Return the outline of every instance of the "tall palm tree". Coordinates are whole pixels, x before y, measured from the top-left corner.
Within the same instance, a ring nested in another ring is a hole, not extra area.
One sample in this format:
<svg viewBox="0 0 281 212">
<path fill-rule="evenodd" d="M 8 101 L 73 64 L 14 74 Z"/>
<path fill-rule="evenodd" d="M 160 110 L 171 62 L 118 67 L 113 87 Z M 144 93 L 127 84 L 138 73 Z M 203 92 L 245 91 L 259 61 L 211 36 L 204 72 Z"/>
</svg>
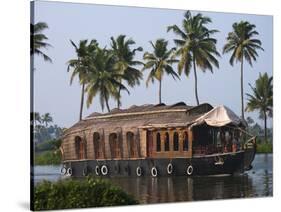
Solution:
<svg viewBox="0 0 281 212">
<path fill-rule="evenodd" d="M 114 54 L 116 58 L 116 62 L 115 67 L 123 77 L 124 79 L 130 87 L 134 87 L 135 85 L 139 85 L 142 78 L 142 72 L 134 67 L 134 66 L 138 65 L 142 65 L 143 63 L 134 59 L 135 55 L 137 51 L 143 51 L 142 47 L 139 47 L 135 49 L 131 50 L 130 46 L 136 44 L 134 43 L 136 42 L 131 39 L 127 39 L 126 41 L 126 36 L 124 35 L 119 35 L 115 40 L 112 36 L 111 39 L 111 47 Z M 118 89 L 117 104 L 117 108 L 119 109 L 121 105 L 121 88 Z M 122 83 L 122 78 L 120 78 L 118 82 Z"/>
<path fill-rule="evenodd" d="M 53 118 L 51 117 L 50 113 L 44 113 L 46 114 L 42 115 L 41 119 L 43 124 L 44 122 L 45 124 L 45 126 L 48 127 L 48 124 L 52 122 L 53 122 Z"/>
<path fill-rule="evenodd" d="M 240 21 L 239 23 L 235 23 L 232 25 L 233 31 L 228 33 L 227 42 L 224 46 L 223 49 L 223 53 L 227 53 L 231 52 L 231 56 L 229 62 L 233 67 L 234 61 L 239 62 L 241 66 L 240 69 L 241 74 L 240 78 L 241 88 L 241 116 L 244 121 L 244 102 L 243 79 L 243 68 L 244 58 L 252 67 L 252 60 L 256 61 L 257 57 L 258 57 L 257 50 L 263 50 L 261 41 L 258 39 L 254 37 L 259 34 L 256 30 L 255 31 L 256 26 L 246 21 Z"/>
<path fill-rule="evenodd" d="M 44 33 L 43 35 L 43 30 L 47 29 L 48 27 L 48 25 L 44 22 L 39 22 L 35 24 L 30 24 L 30 46 L 31 44 L 30 51 L 30 55 L 32 55 L 36 54 L 40 56 L 42 56 L 45 61 L 52 62 L 51 58 L 41 51 L 41 49 L 50 47 L 51 45 L 46 42 L 48 39 L 48 38 Z"/>
<path fill-rule="evenodd" d="M 262 75 L 260 74 L 258 79 L 255 82 L 255 87 L 254 87 L 250 84 L 249 84 L 252 90 L 252 94 L 247 93 L 248 101 L 246 108 L 246 111 L 252 112 L 250 111 L 258 110 L 260 114 L 260 118 L 264 118 L 264 135 L 266 143 L 267 141 L 267 116 L 272 117 L 273 107 L 273 86 L 272 81 L 273 83 L 273 76 L 269 77 L 266 72 Z"/>
<path fill-rule="evenodd" d="M 144 53 L 143 58 L 144 59 L 146 63 L 144 65 L 143 70 L 148 69 L 150 69 L 150 72 L 146 81 L 146 86 L 148 86 L 149 82 L 155 83 L 154 82 L 155 79 L 159 81 L 159 104 L 163 103 L 162 102 L 162 80 L 165 73 L 172 76 L 175 80 L 175 78 L 179 78 L 176 72 L 172 69 L 172 64 L 178 62 L 178 60 L 174 59 L 172 55 L 175 49 L 174 48 L 170 49 L 167 48 L 168 44 L 168 42 L 163 39 L 157 39 L 155 43 L 151 42 L 150 42 L 153 48 L 153 52 L 152 53 L 146 52 Z"/>
<path fill-rule="evenodd" d="M 118 93 L 119 89 L 125 90 L 129 93 L 128 89 L 121 83 L 120 84 L 119 79 L 122 79 L 123 75 L 116 71 L 115 66 L 116 62 L 114 54 L 110 51 L 106 49 L 102 49 L 98 48 L 95 57 L 92 58 L 91 69 L 89 73 L 89 80 L 86 86 L 86 91 L 88 96 L 87 99 L 87 108 L 91 104 L 94 97 L 99 94 L 102 111 L 105 104 L 109 113 L 110 111 L 109 102 L 109 98 L 112 97 L 116 99 L 119 97 Z"/>
<path fill-rule="evenodd" d="M 187 77 L 189 76 L 192 66 L 194 71 L 195 87 L 195 94 L 197 105 L 199 105 L 199 101 L 197 83 L 197 72 L 196 68 L 199 67 L 204 73 L 208 68 L 213 74 L 213 65 L 218 68 L 219 67 L 219 63 L 215 56 L 220 56 L 216 48 L 216 42 L 218 41 L 210 36 L 219 31 L 212 29 L 210 30 L 205 26 L 209 23 L 211 23 L 211 18 L 204 16 L 200 13 L 192 17 L 191 11 L 187 11 L 184 15 L 184 19 L 182 25 L 182 29 L 176 25 L 168 26 L 167 31 L 169 32 L 171 29 L 180 39 L 174 39 L 175 44 L 178 48 L 176 55 L 180 56 L 180 60 L 178 64 L 178 71 L 180 75 L 184 72 Z"/>
<path fill-rule="evenodd" d="M 96 40 L 91 40 L 89 44 L 88 45 L 88 40 L 80 40 L 78 47 L 71 39 L 70 41 L 75 50 L 77 57 L 77 58 L 69 60 L 68 62 L 68 66 L 67 71 L 69 72 L 72 68 L 72 72 L 70 80 L 71 85 L 75 76 L 78 76 L 81 87 L 82 88 L 81 93 L 80 111 L 79 116 L 79 120 L 82 120 L 83 108 L 84 102 L 85 84 L 87 83 L 89 74 L 90 68 L 91 59 L 95 53 L 96 49 L 98 48 L 98 44 Z"/>
</svg>

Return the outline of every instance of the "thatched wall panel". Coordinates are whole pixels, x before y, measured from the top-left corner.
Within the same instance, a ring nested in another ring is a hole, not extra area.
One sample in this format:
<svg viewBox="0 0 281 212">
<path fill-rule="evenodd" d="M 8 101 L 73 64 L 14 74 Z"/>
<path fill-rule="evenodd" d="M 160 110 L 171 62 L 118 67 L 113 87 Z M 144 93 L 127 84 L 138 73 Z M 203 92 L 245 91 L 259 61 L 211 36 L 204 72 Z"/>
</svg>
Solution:
<svg viewBox="0 0 281 212">
<path fill-rule="evenodd" d="M 146 143 L 147 135 L 147 131 L 143 129 L 140 129 L 140 153 L 141 157 L 146 157 L 147 155 L 147 141 Z"/>
<path fill-rule="evenodd" d="M 122 132 L 122 140 L 123 152 L 122 150 L 123 154 L 123 158 L 129 158 L 129 150 L 127 138 L 127 132 L 129 131 L 125 130 Z"/>
<path fill-rule="evenodd" d="M 111 158 L 111 152 L 109 142 L 109 134 L 112 132 L 109 130 L 104 130 L 104 148 L 105 158 Z"/>
</svg>

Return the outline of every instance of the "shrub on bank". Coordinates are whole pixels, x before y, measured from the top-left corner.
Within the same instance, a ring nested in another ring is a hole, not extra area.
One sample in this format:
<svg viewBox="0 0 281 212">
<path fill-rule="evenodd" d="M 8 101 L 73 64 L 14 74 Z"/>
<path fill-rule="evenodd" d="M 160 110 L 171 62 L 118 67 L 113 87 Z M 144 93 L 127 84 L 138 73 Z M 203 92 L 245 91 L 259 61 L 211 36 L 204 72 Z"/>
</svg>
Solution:
<svg viewBox="0 0 281 212">
<path fill-rule="evenodd" d="M 97 207 L 110 206 L 129 205 L 138 204 L 138 202 L 131 196 L 126 193 L 120 188 L 113 185 L 109 182 L 105 180 L 101 179 L 93 178 L 88 178 L 83 180 L 62 180 L 54 183 L 47 181 L 37 184 L 34 189 L 34 210 L 48 210 L 59 209 L 76 208 Z"/>
</svg>

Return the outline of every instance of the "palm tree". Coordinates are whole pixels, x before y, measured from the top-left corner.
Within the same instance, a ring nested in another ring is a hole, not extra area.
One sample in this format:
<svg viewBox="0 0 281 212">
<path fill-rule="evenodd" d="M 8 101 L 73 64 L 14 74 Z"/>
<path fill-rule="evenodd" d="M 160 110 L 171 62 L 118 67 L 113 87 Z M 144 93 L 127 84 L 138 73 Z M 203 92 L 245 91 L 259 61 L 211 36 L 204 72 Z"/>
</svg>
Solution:
<svg viewBox="0 0 281 212">
<path fill-rule="evenodd" d="M 116 58 L 116 62 L 115 67 L 123 77 L 123 78 L 127 83 L 130 87 L 134 87 L 135 85 L 139 85 L 142 78 L 142 72 L 134 67 L 134 66 L 143 64 L 142 62 L 134 60 L 135 55 L 137 51 L 141 51 L 143 50 L 141 47 L 131 50 L 130 46 L 135 44 L 135 42 L 131 39 L 127 39 L 126 41 L 126 36 L 124 35 L 119 35 L 115 40 L 112 36 L 111 39 L 111 47 L 114 54 Z M 118 91 L 117 104 L 117 108 L 119 109 L 121 105 L 121 98 L 120 91 L 121 93 L 121 88 L 119 88 Z M 122 78 L 120 78 L 118 82 L 122 83 Z"/>
<path fill-rule="evenodd" d="M 51 46 L 51 45 L 46 42 L 47 39 L 48 41 L 48 37 L 41 32 L 49 27 L 48 26 L 45 22 L 39 22 L 35 24 L 30 24 L 30 46 L 31 44 L 30 51 L 30 55 L 32 55 L 36 54 L 40 56 L 42 56 L 45 61 L 52 62 L 51 58 L 41 51 L 42 47 L 46 49 Z"/>
<path fill-rule="evenodd" d="M 87 107 L 89 107 L 93 99 L 98 93 L 100 98 L 100 103 L 103 111 L 105 103 L 107 108 L 108 112 L 110 112 L 109 102 L 109 98 L 112 97 L 116 99 L 119 97 L 118 93 L 119 89 L 125 90 L 129 93 L 128 89 L 121 83 L 120 84 L 119 79 L 122 79 L 123 75 L 116 71 L 115 66 L 116 62 L 114 54 L 110 51 L 106 49 L 102 49 L 98 48 L 95 57 L 92 58 L 91 69 L 89 73 L 89 80 L 86 86 L 86 91 L 88 96 L 87 101 Z"/>
<path fill-rule="evenodd" d="M 167 46 L 169 42 L 162 39 L 157 39 L 155 43 L 150 42 L 153 48 L 153 52 L 152 53 L 146 52 L 144 53 L 143 58 L 146 62 L 144 65 L 143 70 L 148 69 L 150 69 L 150 72 L 146 81 L 146 86 L 148 86 L 150 80 L 153 84 L 155 79 L 159 81 L 159 104 L 163 103 L 162 102 L 162 82 L 163 76 L 165 73 L 172 76 L 175 80 L 175 78 L 179 78 L 177 74 L 173 69 L 171 65 L 176 62 L 178 62 L 178 60 L 177 60 L 172 57 L 172 53 L 173 53 L 175 49 L 173 48 L 168 50 Z"/>
<path fill-rule="evenodd" d="M 53 120 L 53 119 L 50 115 L 50 113 L 44 113 L 46 114 L 42 115 L 41 119 L 43 124 L 44 122 L 45 124 L 45 126 L 48 127 L 48 124 L 54 121 Z"/>
<path fill-rule="evenodd" d="M 71 39 L 70 41 L 75 50 L 77 57 L 77 58 L 69 60 L 68 62 L 68 66 L 67 71 L 69 72 L 72 68 L 72 72 L 70 80 L 71 85 L 75 76 L 78 76 L 82 89 L 81 92 L 81 100 L 80 107 L 79 120 L 82 120 L 83 108 L 84 101 L 85 85 L 87 82 L 90 69 L 91 57 L 92 59 L 93 55 L 98 47 L 98 44 L 96 40 L 92 40 L 88 45 L 88 40 L 80 40 L 78 47 Z"/>
<path fill-rule="evenodd" d="M 246 111 L 252 112 L 250 111 L 258 110 L 260 114 L 260 118 L 264 119 L 264 135 L 266 143 L 267 141 L 267 116 L 272 117 L 273 109 L 273 86 L 272 81 L 273 83 L 273 76 L 269 77 L 266 72 L 262 75 L 260 74 L 258 79 L 255 82 L 255 87 L 254 87 L 250 84 L 249 84 L 252 90 L 252 94 L 246 94 L 248 98 L 248 102 L 246 107 Z"/>
<path fill-rule="evenodd" d="M 176 55 L 180 56 L 180 60 L 178 64 L 178 71 L 181 76 L 183 70 L 187 78 L 193 65 L 195 84 L 195 94 L 197 105 L 199 105 L 199 101 L 197 83 L 197 72 L 196 67 L 198 66 L 204 73 L 208 68 L 213 74 L 213 65 L 218 68 L 219 67 L 219 63 L 215 57 L 220 55 L 216 49 L 216 42 L 218 41 L 210 36 L 218 31 L 214 29 L 210 30 L 205 26 L 209 23 L 211 23 L 211 18 L 204 16 L 200 13 L 192 17 L 191 11 L 187 11 L 184 15 L 184 19 L 182 25 L 182 29 L 176 25 L 168 26 L 167 31 L 171 30 L 181 39 L 174 39 L 175 44 L 178 48 Z"/>
<path fill-rule="evenodd" d="M 231 52 L 231 56 L 229 62 L 233 67 L 234 61 L 238 62 L 239 61 L 241 65 L 240 69 L 241 73 L 240 79 L 241 87 L 241 116 L 244 121 L 244 100 L 243 95 L 244 97 L 243 84 L 243 68 L 244 58 L 252 67 L 252 60 L 256 61 L 257 57 L 258 57 L 257 50 L 264 50 L 261 46 L 262 44 L 260 40 L 255 38 L 254 36 L 258 35 L 259 33 L 255 30 L 256 26 L 246 21 L 240 21 L 239 23 L 235 23 L 232 25 L 233 31 L 228 33 L 227 42 L 224 46 L 223 49 L 223 53 L 227 53 Z"/>
<path fill-rule="evenodd" d="M 33 125 L 41 124 L 41 120 L 42 122 L 41 117 L 39 112 L 31 112 L 31 117 L 32 125 Z"/>
</svg>

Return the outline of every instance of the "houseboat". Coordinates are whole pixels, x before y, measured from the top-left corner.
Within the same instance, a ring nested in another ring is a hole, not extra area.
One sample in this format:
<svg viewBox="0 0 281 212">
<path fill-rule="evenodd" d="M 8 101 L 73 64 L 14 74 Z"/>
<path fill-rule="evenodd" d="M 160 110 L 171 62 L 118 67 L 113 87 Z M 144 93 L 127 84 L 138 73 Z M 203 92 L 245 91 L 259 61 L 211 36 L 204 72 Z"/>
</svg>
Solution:
<svg viewBox="0 0 281 212">
<path fill-rule="evenodd" d="M 224 174 L 231 174 L 244 171 L 250 168 L 256 152 L 255 137 L 246 133 L 246 123 L 239 118 L 235 113 L 225 106 L 214 107 L 206 103 L 195 106 L 189 106 L 182 102 L 171 105 L 160 104 L 156 105 L 150 104 L 138 106 L 133 105 L 127 109 L 114 109 L 108 113 L 93 113 L 66 130 L 63 135 L 61 149 L 63 164 L 61 171 L 62 175 L 79 177 L 88 175 L 107 176 L 130 176 L 134 177 L 149 176 L 155 177 L 162 176 L 182 176 Z"/>
</svg>

